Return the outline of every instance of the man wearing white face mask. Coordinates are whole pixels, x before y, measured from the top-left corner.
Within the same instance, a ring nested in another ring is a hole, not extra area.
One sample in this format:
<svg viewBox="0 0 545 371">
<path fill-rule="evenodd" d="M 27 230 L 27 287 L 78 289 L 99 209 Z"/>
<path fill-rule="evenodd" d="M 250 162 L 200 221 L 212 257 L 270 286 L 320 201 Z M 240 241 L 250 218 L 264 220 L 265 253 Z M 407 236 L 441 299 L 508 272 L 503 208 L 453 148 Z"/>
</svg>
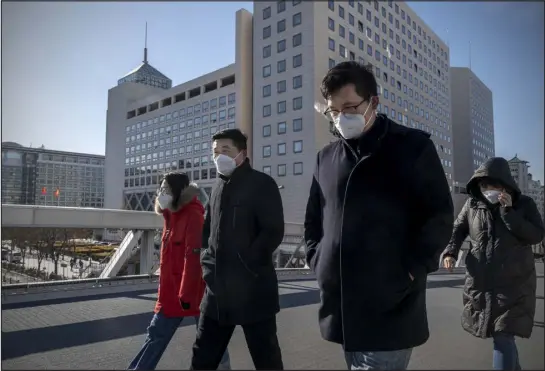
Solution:
<svg viewBox="0 0 545 371">
<path fill-rule="evenodd" d="M 324 147 L 318 154 L 305 216 L 305 239 L 307 246 L 307 264 L 315 271 L 322 295 L 319 313 L 319 326 L 324 339 L 343 345 L 348 369 L 406 369 L 413 348 L 426 342 L 429 336 L 426 311 L 426 276 L 438 268 L 440 252 L 447 243 L 452 230 L 453 207 L 448 184 L 434 144 L 427 133 L 400 125 L 376 111 L 379 103 L 377 84 L 373 71 L 356 62 L 343 62 L 330 69 L 321 84 L 321 92 L 328 105 L 325 115 L 331 120 L 331 130 L 338 140 Z"/>
<path fill-rule="evenodd" d="M 208 205 L 203 234 L 204 250 L 201 256 L 201 262 L 206 289 L 201 305 L 201 314 L 191 364 L 192 369 L 215 369 L 218 365 L 236 326 L 242 325 L 250 353 L 256 369 L 280 370 L 284 368 L 276 331 L 276 315 L 280 309 L 277 277 L 273 263 L 272 255 L 283 239 L 284 229 L 283 207 L 277 184 L 271 177 L 252 168 L 247 157 L 247 138 L 239 129 L 230 129 L 214 134 L 213 139 L 214 160 L 219 175 Z"/>
<path fill-rule="evenodd" d="M 544 228 L 542 219 L 536 205 L 530 197 L 523 195 L 511 175 L 508 163 L 505 159 L 497 157 L 489 159 L 477 169 L 466 188 L 469 196 L 455 222 L 451 239 L 443 255 L 443 264 L 448 269 L 452 269 L 456 261 L 461 246 L 466 237 L 470 236 L 470 249 L 465 261 L 467 272 L 463 299 L 462 328 L 478 338 L 493 338 L 493 350 L 492 365 L 495 370 L 513 370 L 520 369 L 518 354 L 514 336 L 529 338 L 532 332 L 536 301 L 536 274 L 532 246 L 542 241 L 544 237 Z"/>
</svg>

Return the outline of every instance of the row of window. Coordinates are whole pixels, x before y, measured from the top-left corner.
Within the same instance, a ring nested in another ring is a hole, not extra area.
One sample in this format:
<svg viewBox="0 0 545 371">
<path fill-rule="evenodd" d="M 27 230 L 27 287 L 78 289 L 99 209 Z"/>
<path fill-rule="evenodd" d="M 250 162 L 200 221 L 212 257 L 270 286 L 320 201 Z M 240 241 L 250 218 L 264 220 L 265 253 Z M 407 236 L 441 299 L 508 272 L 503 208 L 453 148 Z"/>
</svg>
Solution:
<svg viewBox="0 0 545 371">
<path fill-rule="evenodd" d="M 206 127 L 210 124 L 214 124 L 228 120 L 235 120 L 235 108 L 233 107 L 227 111 L 223 110 L 219 111 L 219 116 L 215 113 L 198 117 L 163 127 L 136 134 L 128 134 L 126 138 L 126 143 L 143 140 L 150 140 L 168 136 L 172 133 L 177 133 L 179 130 L 183 132 L 194 128 L 198 128 L 202 126 Z M 205 128 L 207 132 L 209 128 Z M 210 129 L 215 128 L 216 127 L 211 127 Z M 227 123 L 228 126 L 231 123 Z"/>
<path fill-rule="evenodd" d="M 292 57 L 292 66 L 293 68 L 297 68 L 302 66 L 302 54 L 298 54 Z M 285 58 L 284 60 L 279 60 L 277 63 L 276 70 L 278 74 L 285 72 L 287 67 Z M 271 76 L 272 72 L 272 68 L 270 64 L 263 66 L 262 71 L 262 77 L 266 78 L 267 77 Z"/>
<path fill-rule="evenodd" d="M 292 99 L 292 110 L 295 111 L 301 110 L 303 106 L 303 102 L 302 97 L 296 97 Z M 285 100 L 277 102 L 276 106 L 276 113 L 278 114 L 282 114 L 286 112 L 287 110 L 287 104 Z M 264 105 L 262 109 L 263 117 L 267 117 L 271 116 L 272 112 L 271 104 L 266 104 L 268 105 Z"/>
<path fill-rule="evenodd" d="M 294 27 L 299 26 L 302 22 L 302 15 L 300 11 L 292 16 L 292 27 Z M 286 31 L 286 19 L 282 19 L 277 22 L 276 31 L 277 33 L 281 33 L 285 31 Z M 272 34 L 272 29 L 270 25 L 263 28 L 263 38 L 264 40 L 269 38 Z"/>
<path fill-rule="evenodd" d="M 302 175 L 303 173 L 303 163 L 301 162 L 294 162 L 292 166 L 292 175 Z M 287 165 L 285 164 L 279 164 L 278 163 L 277 168 L 276 176 L 282 177 L 287 175 Z M 265 165 L 267 166 L 263 166 L 263 172 L 271 176 L 272 176 L 271 169 L 272 171 L 272 169 L 270 165 Z"/>
<path fill-rule="evenodd" d="M 294 154 L 302 153 L 303 149 L 303 141 L 301 140 L 295 140 L 297 141 L 293 141 L 293 144 L 292 149 Z M 277 146 L 277 151 L 276 155 L 286 155 L 287 151 L 287 147 L 286 143 L 278 143 Z M 263 158 L 271 157 L 272 155 L 272 146 L 270 145 L 265 145 L 262 149 L 262 154 Z"/>
<path fill-rule="evenodd" d="M 293 132 L 298 132 L 302 131 L 302 120 L 301 118 L 297 118 L 292 120 L 292 128 Z M 278 135 L 282 135 L 287 133 L 287 125 L 285 121 L 281 122 L 277 122 L 277 133 Z M 271 125 L 264 125 L 262 129 L 262 131 L 263 137 L 267 137 L 271 136 L 272 130 Z"/>
<path fill-rule="evenodd" d="M 277 4 L 276 9 L 278 15 L 286 10 L 286 1 L 284 0 L 279 0 L 281 1 L 277 1 Z M 272 10 L 270 6 L 263 9 L 263 20 L 269 19 L 270 18 L 272 14 Z M 291 5 L 295 6 L 299 5 L 302 1 L 293 0 Z"/>
<path fill-rule="evenodd" d="M 276 52 L 279 53 L 285 52 L 287 48 L 287 44 L 286 39 L 282 39 L 277 42 L 276 48 Z M 292 36 L 292 47 L 297 47 L 301 45 L 302 43 L 302 33 L 299 33 Z M 272 53 L 272 47 L 271 45 L 267 45 L 263 47 L 263 51 L 262 55 L 264 59 L 271 57 Z"/>
<path fill-rule="evenodd" d="M 297 75 L 299 76 L 294 76 L 292 79 L 292 88 L 293 90 L 300 89 L 302 86 L 303 82 L 302 75 Z M 277 82 L 276 87 L 276 93 L 279 94 L 283 93 L 287 91 L 287 87 L 286 80 L 281 80 Z M 262 87 L 262 95 L 265 99 L 265 97 L 270 97 L 271 95 L 272 89 L 271 84 L 269 84 Z"/>
<path fill-rule="evenodd" d="M 235 93 L 231 93 L 226 96 L 223 96 L 206 101 L 168 113 L 160 115 L 160 116 L 139 122 L 127 125 L 126 128 L 126 132 L 137 131 L 148 126 L 159 124 L 175 119 L 182 119 L 203 113 L 227 106 L 228 105 L 232 105 L 236 103 L 236 98 Z"/>
</svg>

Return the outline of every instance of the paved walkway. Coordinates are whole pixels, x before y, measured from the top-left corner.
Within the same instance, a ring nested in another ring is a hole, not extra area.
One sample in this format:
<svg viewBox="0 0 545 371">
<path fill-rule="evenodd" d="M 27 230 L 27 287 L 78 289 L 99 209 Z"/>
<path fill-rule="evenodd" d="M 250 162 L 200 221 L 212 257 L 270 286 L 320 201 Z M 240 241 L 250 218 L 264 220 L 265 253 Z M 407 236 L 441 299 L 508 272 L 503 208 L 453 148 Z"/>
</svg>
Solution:
<svg viewBox="0 0 545 371">
<path fill-rule="evenodd" d="M 122 295 L 89 298 L 85 301 L 62 301 L 6 306 L 2 306 L 2 368 L 6 370 L 27 369 L 124 369 L 142 344 L 154 304 L 154 292 L 133 292 Z M 431 333 L 428 343 L 414 350 L 409 369 L 491 369 L 491 340 L 476 339 L 462 330 L 460 324 L 462 275 L 450 274 L 428 277 L 428 311 Z M 280 283 L 282 310 L 278 316 L 278 331 L 286 369 L 346 369 L 340 347 L 321 339 L 317 323 L 317 314 L 319 295 L 314 281 L 293 281 Z M 523 369 L 544 369 L 544 303 L 543 264 L 537 264 L 539 275 L 537 308 L 533 338 L 517 340 Z M 189 321 L 180 327 L 159 364 L 157 369 L 187 369 L 191 347 L 195 335 L 193 322 Z M 229 346 L 233 369 L 254 369 L 241 331 L 238 327 Z"/>
</svg>

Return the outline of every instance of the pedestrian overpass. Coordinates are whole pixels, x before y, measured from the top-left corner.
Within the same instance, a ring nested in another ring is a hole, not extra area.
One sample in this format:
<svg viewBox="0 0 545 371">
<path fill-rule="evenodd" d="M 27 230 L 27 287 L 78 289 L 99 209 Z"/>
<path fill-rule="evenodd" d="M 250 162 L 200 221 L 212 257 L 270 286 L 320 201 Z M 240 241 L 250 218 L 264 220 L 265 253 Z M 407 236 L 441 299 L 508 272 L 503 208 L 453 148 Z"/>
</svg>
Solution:
<svg viewBox="0 0 545 371">
<path fill-rule="evenodd" d="M 153 233 L 162 227 L 161 218 L 152 213 L 115 210 L 2 205 L 2 225 L 6 227 L 111 228 L 131 229 L 102 278 L 2 285 L 2 368 L 6 370 L 31 369 L 124 369 L 142 345 L 156 298 L 158 276 L 154 274 Z M 286 264 L 277 269 L 279 284 L 281 310 L 277 318 L 279 339 L 286 369 L 346 369 L 340 347 L 322 340 L 318 330 L 317 317 L 320 295 L 315 278 L 310 270 L 303 268 L 285 268 L 303 247 L 301 226 L 287 224 L 283 247 L 292 253 Z M 462 286 L 464 282 L 464 268 L 459 266 L 453 274 L 441 270 L 429 276 L 427 290 L 428 318 L 430 329 L 430 341 L 414 350 L 409 369 L 491 369 L 491 342 L 475 338 L 463 331 L 460 326 Z M 544 369 L 544 305 L 543 264 L 538 263 L 538 298 L 533 338 L 518 341 L 520 359 L 524 369 Z M 195 336 L 194 324 L 191 319 L 181 325 L 159 364 L 157 369 L 179 369 L 188 367 L 191 346 Z M 254 369 L 241 330 L 237 329 L 229 346 L 232 369 Z M 130 257 L 136 246 L 142 262 L 140 274 L 116 277 L 116 272 Z"/>
</svg>

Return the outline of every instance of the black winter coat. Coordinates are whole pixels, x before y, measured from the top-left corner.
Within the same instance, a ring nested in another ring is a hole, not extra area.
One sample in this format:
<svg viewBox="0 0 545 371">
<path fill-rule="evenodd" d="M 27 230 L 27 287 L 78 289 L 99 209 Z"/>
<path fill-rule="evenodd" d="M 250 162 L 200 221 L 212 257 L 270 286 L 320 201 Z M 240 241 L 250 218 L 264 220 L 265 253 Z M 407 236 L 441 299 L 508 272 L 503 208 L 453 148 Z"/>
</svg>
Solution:
<svg viewBox="0 0 545 371">
<path fill-rule="evenodd" d="M 424 343 L 429 337 L 426 309 L 426 275 L 438 269 L 439 256 L 451 235 L 453 219 L 453 205 L 444 171 L 434 145 L 427 133 L 397 124 L 380 114 L 370 130 L 358 141 L 341 139 L 328 145 L 319 152 L 305 217 L 305 235 L 308 265 L 315 271 L 321 292 L 321 305 L 319 311 L 319 322 L 322 336 L 325 340 L 343 344 L 345 351 L 387 351 L 410 348 Z"/>
<path fill-rule="evenodd" d="M 534 201 L 529 197 L 522 195 L 511 175 L 507 161 L 502 158 L 491 158 L 477 170 L 467 185 L 467 190 L 470 195 L 455 222 L 452 237 L 443 255 L 457 259 L 461 244 L 469 234 L 470 240 L 470 249 L 465 260 L 467 272 L 463 298 L 462 327 L 468 332 L 478 337 L 487 338 L 498 332 L 502 332 L 526 338 L 530 337 L 533 327 L 536 299 L 536 277 L 535 264 L 531 245 L 543 241 L 544 231 L 543 222 Z M 498 205 L 490 205 L 483 197 L 478 184 L 483 177 L 491 178 L 509 189 L 512 197 L 512 207 L 503 208 Z"/>
<path fill-rule="evenodd" d="M 203 234 L 203 242 L 208 242 L 201 254 L 201 262 L 206 288 L 200 309 L 202 313 L 226 325 L 240 325 L 253 323 L 270 318 L 280 311 L 277 277 L 273 263 L 272 255 L 283 239 L 284 223 L 282 202 L 278 187 L 273 178 L 261 172 L 254 170 L 246 159 L 229 177 L 220 176 L 212 192 L 207 210 Z"/>
</svg>

